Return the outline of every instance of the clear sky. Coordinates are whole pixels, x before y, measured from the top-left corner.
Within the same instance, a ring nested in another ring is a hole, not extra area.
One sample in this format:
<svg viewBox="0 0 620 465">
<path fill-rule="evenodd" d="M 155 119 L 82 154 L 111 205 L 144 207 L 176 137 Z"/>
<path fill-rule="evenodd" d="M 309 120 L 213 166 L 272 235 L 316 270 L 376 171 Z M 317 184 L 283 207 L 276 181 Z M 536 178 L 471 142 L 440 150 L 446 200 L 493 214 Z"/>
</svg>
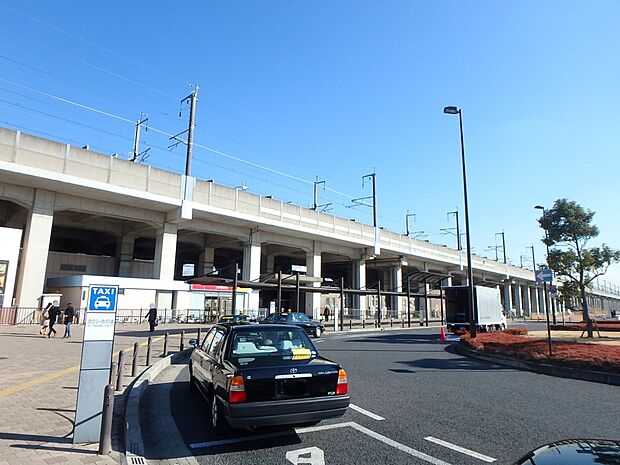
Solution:
<svg viewBox="0 0 620 465">
<path fill-rule="evenodd" d="M 184 168 L 184 147 L 168 151 L 168 138 L 154 129 L 174 135 L 187 127 L 187 105 L 179 119 L 179 101 L 191 92 L 190 84 L 199 84 L 195 157 L 193 175 L 235 187 L 246 184 L 250 191 L 311 207 L 314 176 L 326 181 L 327 190 L 319 192 L 320 203 L 333 203 L 331 213 L 372 223 L 370 208 L 348 208 L 352 198 L 370 196 L 370 186 L 361 187 L 361 176 L 377 170 L 379 226 L 404 233 L 406 211 L 417 214 L 410 228 L 432 242 L 455 245 L 455 238 L 440 231 L 453 225 L 445 213 L 463 209 L 458 117 L 442 114 L 445 105 L 458 105 L 463 111 L 467 162 L 472 243 L 477 254 L 495 258 L 496 233 L 505 230 L 508 258 L 512 263 L 532 267 L 526 247 L 535 244 L 538 263 L 545 260 L 535 204 L 550 207 L 555 199 L 565 196 L 596 212 L 595 222 L 602 231 L 597 241 L 620 249 L 619 193 L 620 75 L 620 3 L 616 1 L 337 1 L 294 1 L 288 0 L 155 2 L 151 1 L 109 2 L 0 0 L 0 125 L 126 157 L 132 148 L 133 128 L 131 123 L 59 101 L 55 96 L 132 121 L 145 112 L 152 130 L 142 134 L 143 148 L 152 147 L 148 164 L 181 172 Z M 620 266 L 604 279 L 620 284 Z"/>
</svg>

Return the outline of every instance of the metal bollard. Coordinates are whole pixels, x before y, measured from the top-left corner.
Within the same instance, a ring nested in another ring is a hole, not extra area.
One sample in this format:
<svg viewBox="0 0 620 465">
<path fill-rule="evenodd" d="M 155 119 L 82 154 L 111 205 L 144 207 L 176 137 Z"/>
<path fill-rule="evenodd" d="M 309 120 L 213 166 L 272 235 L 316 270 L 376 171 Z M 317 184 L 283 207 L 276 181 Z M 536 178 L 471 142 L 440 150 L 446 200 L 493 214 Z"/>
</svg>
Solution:
<svg viewBox="0 0 620 465">
<path fill-rule="evenodd" d="M 390 327 L 393 327 L 393 320 L 394 319 L 390 318 Z"/>
<path fill-rule="evenodd" d="M 137 376 L 138 370 L 138 355 L 139 346 L 138 342 L 135 342 L 134 345 L 133 355 L 131 376 L 133 377 Z"/>
<path fill-rule="evenodd" d="M 98 455 L 108 455 L 111 450 L 111 437 L 113 413 L 114 401 L 114 386 L 111 384 L 107 384 L 104 391 L 101 426 Z"/>
<path fill-rule="evenodd" d="M 197 331 L 197 343 L 200 344 L 201 338 L 201 328 L 198 328 Z"/>
<path fill-rule="evenodd" d="M 184 349 L 184 342 L 185 332 L 183 329 L 181 332 L 179 351 L 183 351 Z"/>
<path fill-rule="evenodd" d="M 365 319 L 362 319 L 362 326 L 364 330 L 366 326 L 365 322 Z"/>
<path fill-rule="evenodd" d="M 351 330 L 352 328 L 352 316 L 350 319 L 349 329 Z"/>
<path fill-rule="evenodd" d="M 166 357 L 168 352 L 168 337 L 169 337 L 168 333 L 165 333 L 164 338 L 163 353 L 163 357 Z"/>
<path fill-rule="evenodd" d="M 125 359 L 126 355 L 125 350 L 121 350 L 119 354 L 118 369 L 118 375 L 116 381 L 116 391 L 121 391 L 123 387 L 124 382 L 125 366 Z"/>
<path fill-rule="evenodd" d="M 117 362 L 112 362 L 110 372 L 109 380 L 109 384 L 113 385 L 114 386 L 116 385 L 116 381 L 118 369 L 118 365 Z"/>
<path fill-rule="evenodd" d="M 148 338 L 147 345 L 146 360 L 145 364 L 146 366 L 150 366 L 151 364 L 151 350 L 152 338 L 150 335 Z"/>
</svg>

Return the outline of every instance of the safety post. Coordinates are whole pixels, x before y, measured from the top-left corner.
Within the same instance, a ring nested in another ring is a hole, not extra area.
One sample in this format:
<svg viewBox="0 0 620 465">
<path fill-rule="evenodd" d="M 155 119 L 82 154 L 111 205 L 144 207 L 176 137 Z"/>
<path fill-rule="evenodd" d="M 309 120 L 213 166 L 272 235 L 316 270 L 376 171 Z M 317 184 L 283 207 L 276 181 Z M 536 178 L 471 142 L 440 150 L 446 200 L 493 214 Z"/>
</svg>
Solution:
<svg viewBox="0 0 620 465">
<path fill-rule="evenodd" d="M 179 351 L 183 351 L 184 349 L 184 342 L 185 332 L 183 329 L 181 332 L 180 342 Z"/>
<path fill-rule="evenodd" d="M 146 362 L 145 363 L 146 366 L 150 366 L 151 364 L 151 352 L 152 338 L 153 337 L 149 336 L 147 342 Z"/>
<path fill-rule="evenodd" d="M 125 350 L 121 350 L 119 354 L 118 369 L 118 375 L 116 379 L 116 391 L 121 391 L 124 384 L 125 364 L 126 353 Z"/>
<path fill-rule="evenodd" d="M 167 356 L 168 350 L 168 340 L 169 334 L 166 332 L 164 336 L 163 355 L 165 357 Z"/>
<path fill-rule="evenodd" d="M 197 331 L 197 343 L 200 344 L 201 338 L 201 328 L 198 328 Z"/>
<path fill-rule="evenodd" d="M 100 436 L 98 454 L 101 455 L 108 455 L 111 450 L 111 439 L 112 425 L 114 401 L 114 386 L 111 384 L 107 384 L 104 390 Z"/>
<path fill-rule="evenodd" d="M 132 369 L 131 376 L 133 377 L 137 376 L 138 368 L 138 354 L 139 346 L 138 342 L 135 342 L 134 345 L 133 354 L 132 365 Z"/>
<path fill-rule="evenodd" d="M 113 385 L 114 387 L 116 384 L 116 380 L 117 376 L 118 368 L 117 362 L 112 362 L 110 372 L 109 380 L 109 384 Z"/>
</svg>

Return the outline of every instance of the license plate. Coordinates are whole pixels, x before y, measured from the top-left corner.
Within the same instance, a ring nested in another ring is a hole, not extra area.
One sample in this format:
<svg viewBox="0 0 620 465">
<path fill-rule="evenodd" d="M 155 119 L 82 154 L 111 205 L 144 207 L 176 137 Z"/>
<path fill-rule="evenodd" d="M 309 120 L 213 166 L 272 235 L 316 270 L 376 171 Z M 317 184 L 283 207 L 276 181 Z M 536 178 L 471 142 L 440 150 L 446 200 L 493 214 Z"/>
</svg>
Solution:
<svg viewBox="0 0 620 465">
<path fill-rule="evenodd" d="M 303 397 L 309 395 L 310 389 L 310 384 L 309 379 L 305 379 L 281 379 L 276 381 L 276 397 L 282 398 L 285 397 Z"/>
</svg>

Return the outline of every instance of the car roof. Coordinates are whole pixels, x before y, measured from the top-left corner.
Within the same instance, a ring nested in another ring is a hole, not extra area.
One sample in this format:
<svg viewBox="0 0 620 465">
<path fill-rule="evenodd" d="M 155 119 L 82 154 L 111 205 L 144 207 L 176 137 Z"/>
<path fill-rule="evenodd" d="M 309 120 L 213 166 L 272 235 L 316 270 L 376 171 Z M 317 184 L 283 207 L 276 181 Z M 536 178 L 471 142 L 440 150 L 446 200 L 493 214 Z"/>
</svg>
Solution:
<svg viewBox="0 0 620 465">
<path fill-rule="evenodd" d="M 237 326 L 229 327 L 231 331 L 259 330 L 295 330 L 302 331 L 304 330 L 294 325 L 270 324 L 253 324 L 251 325 L 241 325 Z"/>
</svg>

